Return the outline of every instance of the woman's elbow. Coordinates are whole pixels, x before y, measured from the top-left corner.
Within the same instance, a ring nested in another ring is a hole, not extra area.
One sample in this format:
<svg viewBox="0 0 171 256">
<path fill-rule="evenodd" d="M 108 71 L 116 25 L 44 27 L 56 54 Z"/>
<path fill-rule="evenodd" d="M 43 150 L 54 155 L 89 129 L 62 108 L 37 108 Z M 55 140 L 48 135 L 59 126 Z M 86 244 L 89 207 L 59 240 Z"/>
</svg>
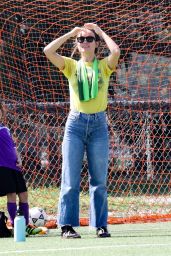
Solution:
<svg viewBox="0 0 171 256">
<path fill-rule="evenodd" d="M 47 55 L 49 51 L 48 48 L 48 46 L 45 46 L 43 50 L 44 54 Z"/>
<path fill-rule="evenodd" d="M 114 51 L 115 54 L 118 58 L 120 55 L 120 50 L 119 46 L 115 48 Z"/>
</svg>

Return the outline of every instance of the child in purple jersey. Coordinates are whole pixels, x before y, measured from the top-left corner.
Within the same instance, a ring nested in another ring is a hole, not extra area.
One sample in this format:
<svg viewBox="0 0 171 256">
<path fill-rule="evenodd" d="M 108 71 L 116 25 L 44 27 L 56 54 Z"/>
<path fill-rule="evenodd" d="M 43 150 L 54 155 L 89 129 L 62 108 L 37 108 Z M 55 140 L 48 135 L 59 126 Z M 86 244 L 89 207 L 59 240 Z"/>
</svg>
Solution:
<svg viewBox="0 0 171 256">
<path fill-rule="evenodd" d="M 19 206 L 18 204 L 19 209 L 23 214 L 25 218 L 27 227 L 26 228 L 26 232 L 29 234 L 35 234 L 42 233 L 42 228 L 35 228 L 29 225 L 29 213 L 28 194 L 26 184 L 21 171 L 22 162 L 20 157 L 18 153 L 13 139 L 10 133 L 10 131 L 2 122 L 5 116 L 5 109 L 0 101 L 0 196 L 7 196 L 7 208 L 12 226 L 14 226 L 14 219 L 16 215 L 17 207 L 17 195 L 19 199 Z"/>
</svg>

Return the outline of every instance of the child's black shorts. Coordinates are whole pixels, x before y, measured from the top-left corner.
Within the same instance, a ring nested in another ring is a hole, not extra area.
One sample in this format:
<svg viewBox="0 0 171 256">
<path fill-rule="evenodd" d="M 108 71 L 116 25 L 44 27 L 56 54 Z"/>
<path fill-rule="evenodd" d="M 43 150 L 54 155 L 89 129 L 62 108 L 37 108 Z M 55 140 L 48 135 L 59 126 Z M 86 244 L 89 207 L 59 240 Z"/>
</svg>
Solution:
<svg viewBox="0 0 171 256">
<path fill-rule="evenodd" d="M 22 171 L 19 171 L 5 167 L 0 167 L 0 196 L 5 196 L 9 193 L 15 193 L 17 194 L 22 192 L 26 192 L 27 190 L 26 183 L 21 172 Z"/>
</svg>

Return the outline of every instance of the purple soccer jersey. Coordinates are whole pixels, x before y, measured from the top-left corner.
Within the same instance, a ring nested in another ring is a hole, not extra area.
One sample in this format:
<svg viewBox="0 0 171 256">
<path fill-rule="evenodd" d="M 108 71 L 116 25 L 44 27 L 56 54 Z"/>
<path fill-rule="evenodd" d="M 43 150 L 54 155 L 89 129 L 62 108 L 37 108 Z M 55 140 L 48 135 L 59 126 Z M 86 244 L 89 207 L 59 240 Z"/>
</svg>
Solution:
<svg viewBox="0 0 171 256">
<path fill-rule="evenodd" d="M 10 133 L 10 130 L 6 127 L 1 124 L 0 125 L 0 167 L 5 167 L 17 170 L 19 171 L 21 169 L 16 165 L 17 163 L 17 157 L 16 153 L 15 144 Z"/>
</svg>

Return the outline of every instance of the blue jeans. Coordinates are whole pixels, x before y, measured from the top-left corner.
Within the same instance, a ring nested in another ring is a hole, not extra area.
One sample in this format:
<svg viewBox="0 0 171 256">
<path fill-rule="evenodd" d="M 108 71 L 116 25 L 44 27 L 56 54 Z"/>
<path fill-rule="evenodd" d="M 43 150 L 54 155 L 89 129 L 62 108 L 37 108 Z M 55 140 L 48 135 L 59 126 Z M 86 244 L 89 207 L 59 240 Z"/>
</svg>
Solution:
<svg viewBox="0 0 171 256">
<path fill-rule="evenodd" d="M 80 181 L 81 172 L 84 154 L 86 152 L 88 162 L 89 176 L 90 209 L 90 225 L 93 227 L 98 227 L 107 226 L 107 217 L 108 213 L 107 200 L 107 191 L 106 187 L 108 164 L 109 147 L 108 134 L 108 129 L 105 112 L 101 112 L 94 114 L 86 114 L 74 111 L 70 111 L 66 124 L 62 148 L 63 163 L 62 166 L 62 178 L 58 212 L 58 225 L 66 225 L 79 226 L 79 203 Z"/>
</svg>

